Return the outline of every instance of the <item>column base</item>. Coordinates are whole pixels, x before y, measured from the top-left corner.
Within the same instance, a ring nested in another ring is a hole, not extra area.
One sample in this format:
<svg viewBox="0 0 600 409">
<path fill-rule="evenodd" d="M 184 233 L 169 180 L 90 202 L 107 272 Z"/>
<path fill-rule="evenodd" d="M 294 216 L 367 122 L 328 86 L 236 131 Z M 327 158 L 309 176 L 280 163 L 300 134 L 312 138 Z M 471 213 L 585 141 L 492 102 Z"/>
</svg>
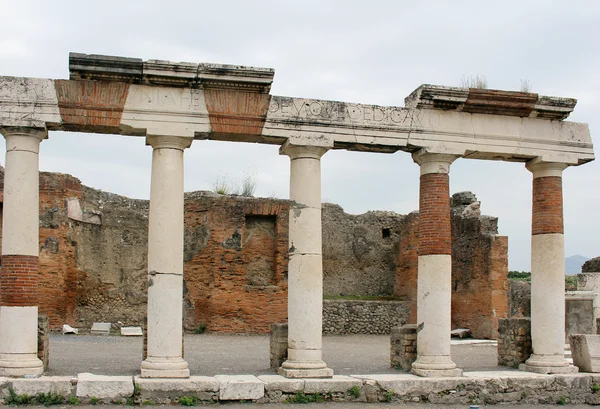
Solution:
<svg viewBox="0 0 600 409">
<path fill-rule="evenodd" d="M 36 354 L 0 354 L 0 376 L 11 377 L 18 377 L 29 376 L 38 377 L 42 375 L 44 371 L 44 367 L 42 361 L 38 358 Z"/>
<path fill-rule="evenodd" d="M 333 370 L 327 367 L 326 363 L 322 361 L 304 361 L 286 360 L 278 370 L 279 374 L 287 378 L 333 378 Z"/>
<path fill-rule="evenodd" d="M 561 374 L 578 373 L 579 368 L 571 364 L 564 359 L 564 356 L 558 355 L 537 355 L 533 354 L 525 363 L 519 365 L 519 370 L 541 374 Z"/>
<path fill-rule="evenodd" d="M 180 357 L 173 358 L 157 357 L 148 357 L 141 365 L 141 372 L 140 376 L 143 378 L 189 378 L 190 374 L 187 361 Z"/>
<path fill-rule="evenodd" d="M 333 378 L 333 370 L 327 367 L 319 369 L 289 369 L 280 367 L 278 371 L 279 375 L 283 376 L 287 378 Z"/>
<path fill-rule="evenodd" d="M 451 360 L 449 356 L 418 356 L 416 361 L 412 364 L 411 373 L 423 377 L 461 377 L 463 372 L 461 368 L 456 368 L 456 364 Z"/>
</svg>

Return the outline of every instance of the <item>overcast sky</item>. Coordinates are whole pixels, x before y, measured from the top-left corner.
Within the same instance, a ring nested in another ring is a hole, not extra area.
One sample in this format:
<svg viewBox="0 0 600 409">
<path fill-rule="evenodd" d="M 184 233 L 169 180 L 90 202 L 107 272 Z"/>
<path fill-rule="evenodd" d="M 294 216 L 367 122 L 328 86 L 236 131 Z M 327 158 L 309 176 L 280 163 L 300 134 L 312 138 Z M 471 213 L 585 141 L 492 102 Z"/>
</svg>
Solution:
<svg viewBox="0 0 600 409">
<path fill-rule="evenodd" d="M 403 107 L 405 97 L 422 83 L 459 86 L 464 76 L 486 75 L 489 88 L 519 90 L 522 80 L 528 80 L 534 93 L 577 98 L 579 102 L 569 120 L 589 123 L 594 143 L 600 147 L 600 2 L 596 1 L 431 1 L 283 1 L 92 1 L 0 0 L 0 75 L 67 79 L 69 51 L 175 61 L 227 63 L 275 68 L 276 72 L 271 94 Z M 151 149 L 145 146 L 143 138 L 55 132 L 41 145 L 40 170 L 68 173 L 77 177 L 86 185 L 135 198 L 149 198 Z M 323 200 L 339 204 L 348 212 L 357 214 L 372 210 L 390 210 L 405 214 L 418 208 L 419 169 L 408 153 L 382 154 L 330 151 L 322 158 Z M 461 159 L 452 164 L 450 176 L 451 193 L 470 189 L 481 200 L 483 213 L 499 217 L 500 234 L 509 236 L 509 268 L 530 271 L 531 175 L 522 164 Z M 288 198 L 289 158 L 278 154 L 278 146 L 196 140 L 185 154 L 185 191 L 210 190 L 218 178 L 242 179 L 247 174 L 257 179 L 257 195 Z M 600 161 L 564 171 L 566 255 L 600 256 Z"/>
</svg>

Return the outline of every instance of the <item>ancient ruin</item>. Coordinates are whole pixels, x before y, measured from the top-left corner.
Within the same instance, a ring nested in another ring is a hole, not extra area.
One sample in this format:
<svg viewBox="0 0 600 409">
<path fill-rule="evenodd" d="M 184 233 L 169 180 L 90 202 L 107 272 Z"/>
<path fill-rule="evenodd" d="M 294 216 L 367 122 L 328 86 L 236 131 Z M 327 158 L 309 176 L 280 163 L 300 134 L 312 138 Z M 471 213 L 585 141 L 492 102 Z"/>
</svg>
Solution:
<svg viewBox="0 0 600 409">
<path fill-rule="evenodd" d="M 269 95 L 274 72 L 270 69 L 210 64 L 197 64 L 90 55 L 70 54 L 70 80 L 0 77 L 0 131 L 6 139 L 2 240 L 2 272 L 0 278 L 0 376 L 40 375 L 44 368 L 36 355 L 37 343 L 39 240 L 39 145 L 52 130 L 109 133 L 144 137 L 153 150 L 151 192 L 148 214 L 148 356 L 141 364 L 141 378 L 187 378 L 190 374 L 182 354 L 184 238 L 183 152 L 197 139 L 276 144 L 291 159 L 288 250 L 273 260 L 274 275 L 255 277 L 258 283 L 278 283 L 278 269 L 287 256 L 288 357 L 279 370 L 287 378 L 322 378 L 334 375 L 322 358 L 323 253 L 321 224 L 320 159 L 330 148 L 389 153 L 401 150 L 410 153 L 420 168 L 420 189 L 416 291 L 417 357 L 411 372 L 421 376 L 460 376 L 462 372 L 450 358 L 453 253 L 449 183 L 450 165 L 459 158 L 522 162 L 533 175 L 531 332 L 533 352 L 523 369 L 541 373 L 568 373 L 577 370 L 564 359 L 564 253 L 562 191 L 562 173 L 567 167 L 580 165 L 595 159 L 587 125 L 564 121 L 577 101 L 528 93 L 422 85 L 406 99 L 406 107 L 385 107 Z M 100 218 L 69 201 L 71 214 L 94 225 Z M 270 223 L 259 217 L 249 223 L 259 229 Z M 498 252 L 503 248 L 502 239 L 490 239 Z M 502 290 L 491 287 L 493 303 Z M 51 239 L 47 244 L 50 250 L 57 244 Z M 276 208 L 268 215 L 278 217 Z"/>
</svg>

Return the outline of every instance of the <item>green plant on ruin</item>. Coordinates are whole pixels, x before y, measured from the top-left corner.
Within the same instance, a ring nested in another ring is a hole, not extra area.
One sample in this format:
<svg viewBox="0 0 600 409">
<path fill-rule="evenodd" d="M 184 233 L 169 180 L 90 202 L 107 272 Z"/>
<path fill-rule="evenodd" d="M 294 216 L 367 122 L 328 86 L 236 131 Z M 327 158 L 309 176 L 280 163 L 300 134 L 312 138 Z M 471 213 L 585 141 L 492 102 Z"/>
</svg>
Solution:
<svg viewBox="0 0 600 409">
<path fill-rule="evenodd" d="M 591 386 L 591 390 L 595 393 L 599 391 L 600 391 L 600 385 L 598 384 L 592 384 Z"/>
<path fill-rule="evenodd" d="M 199 323 L 196 329 L 195 328 L 195 333 L 198 334 L 202 334 L 206 331 L 207 327 L 207 325 L 203 323 Z"/>
<path fill-rule="evenodd" d="M 232 188 L 230 181 L 226 178 L 222 176 L 219 176 L 215 182 L 213 184 L 213 191 L 216 193 L 223 195 L 227 195 L 231 194 L 233 189 Z"/>
<path fill-rule="evenodd" d="M 355 385 L 355 386 L 352 387 L 347 391 L 349 395 L 355 398 L 359 398 L 360 396 L 360 387 Z"/>
<path fill-rule="evenodd" d="M 94 396 L 90 399 L 90 404 L 92 405 L 96 405 L 101 402 L 100 401 L 98 397 Z"/>
<path fill-rule="evenodd" d="M 521 79 L 520 91 L 523 92 L 530 93 L 532 92 L 532 88 L 530 83 L 529 80 L 525 79 L 526 80 Z"/>
<path fill-rule="evenodd" d="M 73 406 L 76 406 L 80 404 L 80 399 L 75 396 L 70 396 L 68 399 L 68 403 Z"/>
<path fill-rule="evenodd" d="M 63 404 L 65 400 L 65 398 L 63 395 L 57 394 L 50 392 L 46 393 L 40 393 L 36 395 L 36 400 L 38 404 L 46 406 L 57 405 Z"/>
<path fill-rule="evenodd" d="M 155 405 L 155 402 L 149 399 L 146 399 L 142 401 L 142 405 L 144 406 L 151 405 Z"/>
<path fill-rule="evenodd" d="M 564 405 L 568 403 L 568 397 L 564 395 L 562 396 L 561 396 L 557 402 L 557 404 L 562 405 Z"/>
<path fill-rule="evenodd" d="M 34 397 L 26 394 L 17 394 L 12 387 L 8 387 L 8 395 L 5 400 L 6 404 L 11 406 L 26 405 L 34 403 Z"/>
<path fill-rule="evenodd" d="M 183 406 L 195 406 L 197 402 L 197 398 L 193 396 L 184 396 L 179 398 L 179 404 Z"/>
<path fill-rule="evenodd" d="M 394 395 L 394 391 L 392 390 L 388 390 L 385 395 L 385 398 L 386 402 L 391 402 Z"/>
<path fill-rule="evenodd" d="M 488 88 L 488 84 L 485 75 L 476 75 L 475 77 L 471 76 L 464 76 L 461 80 L 461 88 L 465 88 L 467 89 L 471 88 L 486 89 Z"/>
<path fill-rule="evenodd" d="M 320 403 L 325 401 L 324 397 L 320 394 L 306 394 L 303 392 L 299 392 L 290 396 L 286 399 L 286 403 L 296 403 L 300 404 L 315 403 Z"/>
<path fill-rule="evenodd" d="M 257 184 L 255 179 L 251 176 L 250 175 L 246 175 L 243 180 L 242 183 L 241 192 L 241 196 L 248 197 L 253 197 L 254 194 L 256 189 Z"/>
</svg>

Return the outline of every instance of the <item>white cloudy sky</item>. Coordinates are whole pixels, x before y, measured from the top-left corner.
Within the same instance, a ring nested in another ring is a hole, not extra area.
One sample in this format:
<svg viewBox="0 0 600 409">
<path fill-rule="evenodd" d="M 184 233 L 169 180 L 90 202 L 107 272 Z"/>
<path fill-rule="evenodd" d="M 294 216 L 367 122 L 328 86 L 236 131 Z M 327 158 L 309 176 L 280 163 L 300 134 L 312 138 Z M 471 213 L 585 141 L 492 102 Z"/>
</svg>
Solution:
<svg viewBox="0 0 600 409">
<path fill-rule="evenodd" d="M 271 94 L 401 106 L 405 97 L 421 83 L 458 86 L 464 76 L 486 75 L 490 88 L 518 90 L 522 79 L 529 80 L 533 91 L 546 95 L 575 97 L 580 101 L 569 120 L 589 123 L 594 142 L 600 146 L 600 1 L 536 1 L 353 1 L 304 0 L 240 1 L 55 1 L 0 0 L 0 75 L 68 78 L 68 55 L 69 51 L 176 61 L 226 63 L 270 67 L 277 70 Z M 41 146 L 40 169 L 72 174 L 90 186 L 137 198 L 149 197 L 151 151 L 142 138 L 55 132 Z M 347 212 L 358 213 L 378 209 L 407 213 L 418 208 L 418 166 L 403 151 L 391 155 L 332 151 L 323 156 L 323 200 L 341 204 Z M 508 235 L 510 268 L 530 271 L 531 175 L 522 164 L 460 160 L 451 165 L 451 191 L 472 190 L 482 202 L 482 212 L 500 217 L 500 234 Z M 278 156 L 277 146 L 196 141 L 186 153 L 185 191 L 210 189 L 217 178 L 224 176 L 238 180 L 248 174 L 257 178 L 257 195 L 288 197 L 289 158 Z M 564 171 L 566 255 L 580 254 L 591 257 L 600 255 L 600 161 Z"/>
</svg>

